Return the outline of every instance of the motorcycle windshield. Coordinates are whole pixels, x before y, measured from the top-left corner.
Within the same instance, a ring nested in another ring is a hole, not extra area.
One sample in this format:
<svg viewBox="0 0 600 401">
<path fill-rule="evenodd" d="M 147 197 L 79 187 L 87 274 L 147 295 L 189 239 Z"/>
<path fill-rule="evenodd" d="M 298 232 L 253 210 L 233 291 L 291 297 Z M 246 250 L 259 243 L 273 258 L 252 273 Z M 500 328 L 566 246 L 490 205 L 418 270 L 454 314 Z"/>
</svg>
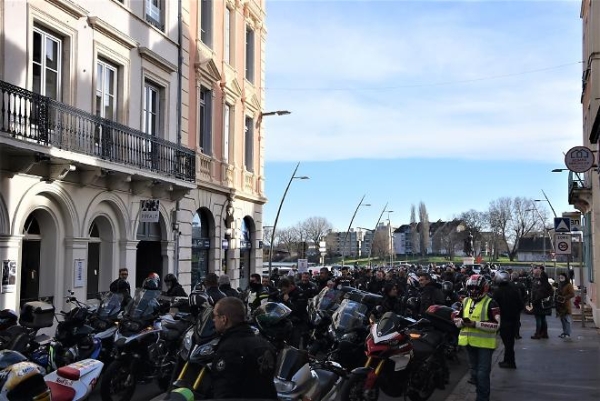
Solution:
<svg viewBox="0 0 600 401">
<path fill-rule="evenodd" d="M 392 312 L 386 312 L 377 323 L 377 331 L 381 337 L 405 328 L 410 325 L 416 323 L 416 320 L 406 317 L 400 316 Z"/>
<path fill-rule="evenodd" d="M 155 290 L 137 289 L 133 301 L 127 306 L 126 315 L 131 319 L 146 320 L 156 315 L 159 310 L 159 304 L 158 299 L 161 294 L 161 290 Z"/>
<path fill-rule="evenodd" d="M 202 342 L 209 338 L 216 337 L 216 332 L 214 324 L 214 320 L 212 318 L 212 307 L 205 307 L 198 316 L 198 319 L 196 323 L 196 334 L 199 338 L 199 341 Z"/>
<path fill-rule="evenodd" d="M 348 299 L 344 299 L 333 315 L 333 326 L 336 331 L 347 332 L 357 328 L 363 327 L 365 323 L 368 311 L 367 306 L 358 302 Z"/>
<path fill-rule="evenodd" d="M 102 318 L 106 318 L 111 317 L 117 315 L 121 308 L 122 303 L 124 298 L 122 294 L 109 292 L 103 298 L 99 307 L 97 311 L 98 316 Z"/>
<path fill-rule="evenodd" d="M 316 299 L 315 304 L 318 310 L 325 311 L 332 311 L 336 309 L 340 303 L 344 295 L 343 291 L 326 287 L 315 297 Z"/>
<path fill-rule="evenodd" d="M 309 362 L 309 360 L 307 352 L 301 351 L 293 347 L 285 347 L 278 355 L 275 373 L 275 377 L 289 382 L 300 369 L 304 365 Z"/>
</svg>

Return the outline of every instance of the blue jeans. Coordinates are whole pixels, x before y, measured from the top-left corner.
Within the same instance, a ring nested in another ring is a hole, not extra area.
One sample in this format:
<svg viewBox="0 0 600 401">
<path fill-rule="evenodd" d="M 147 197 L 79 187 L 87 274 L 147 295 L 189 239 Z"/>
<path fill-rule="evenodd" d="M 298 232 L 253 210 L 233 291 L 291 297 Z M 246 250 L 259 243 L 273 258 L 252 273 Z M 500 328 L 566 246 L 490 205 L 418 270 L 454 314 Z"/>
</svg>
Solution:
<svg viewBox="0 0 600 401">
<path fill-rule="evenodd" d="M 474 347 L 467 345 L 466 348 L 468 356 L 471 378 L 477 382 L 476 387 L 476 401 L 490 401 L 490 377 L 492 357 L 494 349 L 480 348 Z"/>
<path fill-rule="evenodd" d="M 536 328 L 536 334 L 540 334 L 543 332 L 547 332 L 547 324 L 546 315 L 542 314 L 535 314 Z"/>
<path fill-rule="evenodd" d="M 566 314 L 560 318 L 563 330 L 563 334 L 565 334 L 571 336 L 571 323 L 572 319 L 570 314 Z"/>
</svg>

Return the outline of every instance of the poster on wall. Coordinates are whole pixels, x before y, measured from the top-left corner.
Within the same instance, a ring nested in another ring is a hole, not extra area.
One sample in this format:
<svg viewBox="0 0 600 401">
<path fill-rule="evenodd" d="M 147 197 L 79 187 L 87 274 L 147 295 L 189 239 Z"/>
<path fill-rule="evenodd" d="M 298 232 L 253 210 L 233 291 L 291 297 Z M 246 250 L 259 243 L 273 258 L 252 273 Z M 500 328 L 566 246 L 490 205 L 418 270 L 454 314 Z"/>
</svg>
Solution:
<svg viewBox="0 0 600 401">
<path fill-rule="evenodd" d="M 4 260 L 2 266 L 2 293 L 11 293 L 15 292 L 16 286 L 16 282 L 17 266 L 16 261 L 12 260 Z"/>
<path fill-rule="evenodd" d="M 145 200 L 141 200 L 140 222 L 156 223 L 159 222 L 159 218 L 160 212 L 159 213 L 160 205 L 160 201 L 155 199 L 147 199 Z"/>
<path fill-rule="evenodd" d="M 74 285 L 73 283 L 74 288 L 79 288 L 83 287 L 85 283 L 84 270 L 84 259 L 75 259 L 74 264 Z"/>
</svg>

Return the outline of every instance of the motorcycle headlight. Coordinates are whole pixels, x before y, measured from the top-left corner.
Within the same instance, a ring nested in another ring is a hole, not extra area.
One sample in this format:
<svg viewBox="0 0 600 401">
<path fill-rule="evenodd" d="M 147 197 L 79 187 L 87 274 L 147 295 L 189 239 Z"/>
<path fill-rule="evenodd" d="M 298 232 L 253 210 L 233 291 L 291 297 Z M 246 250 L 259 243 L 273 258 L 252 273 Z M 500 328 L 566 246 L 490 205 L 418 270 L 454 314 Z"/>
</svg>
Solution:
<svg viewBox="0 0 600 401">
<path fill-rule="evenodd" d="M 274 383 L 276 390 L 277 393 L 286 393 L 290 392 L 294 389 L 295 385 L 296 384 L 292 381 L 288 381 L 282 380 L 276 377 L 274 379 Z"/>
<path fill-rule="evenodd" d="M 208 356 L 212 355 L 214 352 L 215 347 L 218 343 L 218 339 L 214 339 L 216 340 L 213 340 L 208 343 L 198 346 L 193 350 L 190 359 L 194 360 L 201 359 Z"/>
<path fill-rule="evenodd" d="M 190 328 L 185 334 L 182 341 L 180 349 L 180 354 L 184 360 L 188 357 L 190 351 L 193 345 L 193 328 Z"/>
</svg>

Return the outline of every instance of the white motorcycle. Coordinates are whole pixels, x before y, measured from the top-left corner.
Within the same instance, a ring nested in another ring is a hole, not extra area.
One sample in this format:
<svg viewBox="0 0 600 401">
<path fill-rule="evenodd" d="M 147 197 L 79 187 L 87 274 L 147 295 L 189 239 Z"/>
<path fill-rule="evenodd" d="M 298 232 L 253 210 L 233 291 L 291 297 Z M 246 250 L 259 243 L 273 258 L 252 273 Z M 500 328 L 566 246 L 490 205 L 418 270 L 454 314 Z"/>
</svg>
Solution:
<svg viewBox="0 0 600 401">
<path fill-rule="evenodd" d="M 30 361 L 17 351 L 3 350 L 0 353 L 0 401 L 32 400 L 41 401 L 50 401 L 54 399 L 69 401 L 77 401 L 86 399 L 91 393 L 102 371 L 103 363 L 92 359 L 87 359 L 70 364 L 50 373 L 46 377 L 44 368 Z"/>
</svg>

